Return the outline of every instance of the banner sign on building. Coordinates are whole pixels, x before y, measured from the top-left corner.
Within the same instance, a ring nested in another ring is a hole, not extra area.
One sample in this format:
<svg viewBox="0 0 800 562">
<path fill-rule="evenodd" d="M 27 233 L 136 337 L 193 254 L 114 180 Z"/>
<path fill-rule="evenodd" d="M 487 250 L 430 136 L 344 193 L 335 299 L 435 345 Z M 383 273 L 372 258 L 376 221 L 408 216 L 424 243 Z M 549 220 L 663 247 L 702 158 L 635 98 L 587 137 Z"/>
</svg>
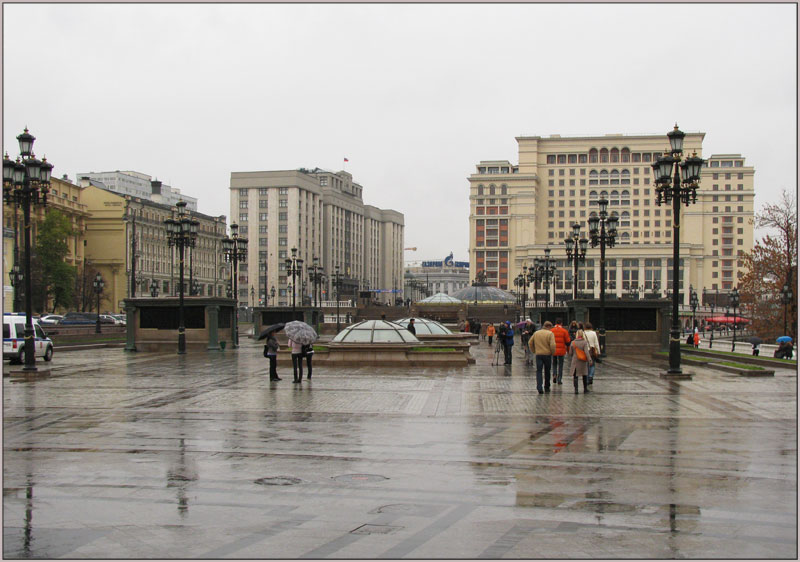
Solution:
<svg viewBox="0 0 800 562">
<path fill-rule="evenodd" d="M 453 252 L 451 252 L 450 255 L 445 258 L 441 261 L 422 261 L 422 267 L 452 267 L 469 268 L 469 262 L 465 262 L 453 261 Z"/>
</svg>

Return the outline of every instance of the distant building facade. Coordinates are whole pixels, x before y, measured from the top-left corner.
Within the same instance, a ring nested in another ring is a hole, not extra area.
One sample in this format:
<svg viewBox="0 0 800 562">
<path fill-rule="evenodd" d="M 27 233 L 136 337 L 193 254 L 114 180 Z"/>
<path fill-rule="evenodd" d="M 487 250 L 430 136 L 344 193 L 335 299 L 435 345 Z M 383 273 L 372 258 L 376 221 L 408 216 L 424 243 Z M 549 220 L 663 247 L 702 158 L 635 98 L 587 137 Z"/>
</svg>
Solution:
<svg viewBox="0 0 800 562">
<path fill-rule="evenodd" d="M 483 270 L 490 285 L 509 290 L 515 277 L 549 246 L 559 274 L 553 291 L 564 296 L 572 293 L 572 266 L 567 263 L 563 240 L 571 234 L 572 223 L 580 223 L 582 236 L 588 238 L 588 218 L 598 212 L 597 201 L 603 196 L 609 201 L 608 212 L 619 217 L 617 244 L 606 252 L 606 292 L 620 296 L 636 292 L 640 294 L 672 290 L 672 205 L 656 205 L 651 165 L 668 146 L 666 135 L 631 136 L 615 134 L 597 137 L 518 137 L 519 164 L 503 160 L 481 161 L 470 178 L 470 277 Z M 695 204 L 681 207 L 681 292 L 687 305 L 690 284 L 700 293 L 703 287 L 729 292 L 744 272 L 739 257 L 753 248 L 754 170 L 739 153 L 707 156 Z M 580 294 L 599 296 L 599 248 L 589 248 L 585 264 L 581 262 L 577 281 Z M 683 153 L 702 156 L 703 133 L 686 133 Z"/>
<path fill-rule="evenodd" d="M 404 279 L 404 299 L 409 298 L 415 301 L 425 293 L 431 295 L 439 293 L 450 295 L 457 291 L 470 285 L 470 275 L 469 262 L 453 261 L 453 252 L 442 260 L 415 262 L 406 265 Z M 420 286 L 424 287 L 421 291 Z"/>
<path fill-rule="evenodd" d="M 326 281 L 318 290 L 318 298 L 331 301 L 336 297 L 333 276 L 337 265 L 341 275 L 340 300 L 356 300 L 359 290 L 373 290 L 377 300 L 390 303 L 393 289 L 399 293 L 402 288 L 403 215 L 397 211 L 380 209 L 363 203 L 361 186 L 353 181 L 352 175 L 345 171 L 331 172 L 317 168 L 312 170 L 307 169 L 249 172 L 232 172 L 230 188 L 232 222 L 238 222 L 240 235 L 249 238 L 248 260 L 239 273 L 239 301 L 250 303 L 253 295 L 255 304 L 291 305 L 293 292 L 297 304 L 313 295 L 314 288 L 307 267 L 313 265 L 315 256 L 326 274 Z M 285 259 L 291 257 L 291 248 L 297 248 L 297 256 L 304 260 L 303 273 L 295 279 L 293 288 L 291 275 L 287 275 Z M 270 297 L 274 286 L 276 290 L 275 298 Z"/>
<path fill-rule="evenodd" d="M 197 211 L 197 198 L 182 194 L 180 189 L 174 188 L 157 180 L 146 174 L 133 171 L 117 171 L 104 172 L 78 172 L 76 181 L 80 182 L 81 178 L 88 178 L 96 186 L 120 194 L 150 200 L 157 203 L 173 206 L 180 200 L 186 201 L 188 210 Z"/>
</svg>

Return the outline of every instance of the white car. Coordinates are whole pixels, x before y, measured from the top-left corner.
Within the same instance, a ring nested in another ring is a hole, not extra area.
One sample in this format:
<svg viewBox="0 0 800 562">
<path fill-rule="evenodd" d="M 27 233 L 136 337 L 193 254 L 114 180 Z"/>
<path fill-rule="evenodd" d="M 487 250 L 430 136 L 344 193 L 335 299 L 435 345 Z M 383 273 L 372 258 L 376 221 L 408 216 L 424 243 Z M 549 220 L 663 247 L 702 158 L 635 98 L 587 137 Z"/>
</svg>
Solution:
<svg viewBox="0 0 800 562">
<path fill-rule="evenodd" d="M 3 316 L 3 359 L 10 359 L 12 363 L 19 363 L 24 361 L 24 346 L 25 342 L 24 335 L 26 316 L 21 314 L 5 313 Z M 32 319 L 34 331 L 34 339 L 35 355 L 42 358 L 46 361 L 50 361 L 53 356 L 54 346 L 52 341 L 43 331 L 37 319 Z"/>
<path fill-rule="evenodd" d="M 48 315 L 43 315 L 39 317 L 39 323 L 44 326 L 47 325 L 57 325 L 63 317 L 63 315 L 50 314 Z"/>
<path fill-rule="evenodd" d="M 120 314 L 114 314 L 116 315 L 112 315 L 118 322 L 121 325 L 126 326 L 127 320 L 126 315 Z"/>
</svg>

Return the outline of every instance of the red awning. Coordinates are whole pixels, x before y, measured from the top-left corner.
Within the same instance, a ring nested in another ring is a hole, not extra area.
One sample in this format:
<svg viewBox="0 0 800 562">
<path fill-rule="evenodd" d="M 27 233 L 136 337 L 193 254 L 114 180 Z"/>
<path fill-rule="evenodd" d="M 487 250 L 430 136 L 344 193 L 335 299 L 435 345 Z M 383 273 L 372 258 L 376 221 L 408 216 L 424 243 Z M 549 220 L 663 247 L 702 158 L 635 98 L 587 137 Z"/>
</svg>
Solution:
<svg viewBox="0 0 800 562">
<path fill-rule="evenodd" d="M 717 316 L 705 318 L 706 323 L 735 323 L 739 324 L 744 323 L 749 323 L 751 320 L 741 317 L 733 317 Z"/>
</svg>

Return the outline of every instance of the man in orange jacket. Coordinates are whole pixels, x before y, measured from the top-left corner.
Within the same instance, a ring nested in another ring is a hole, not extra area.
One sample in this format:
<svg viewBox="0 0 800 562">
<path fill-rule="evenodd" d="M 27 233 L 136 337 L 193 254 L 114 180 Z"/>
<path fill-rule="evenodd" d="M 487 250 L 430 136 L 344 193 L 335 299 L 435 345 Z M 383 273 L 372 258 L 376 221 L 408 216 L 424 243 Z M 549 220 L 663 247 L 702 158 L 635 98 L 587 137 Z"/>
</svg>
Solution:
<svg viewBox="0 0 800 562">
<path fill-rule="evenodd" d="M 562 327 L 562 319 L 557 317 L 555 326 L 551 330 L 554 335 L 556 343 L 556 350 L 553 356 L 552 375 L 554 384 L 562 384 L 563 367 L 564 361 L 567 351 L 567 347 L 571 342 L 568 331 Z"/>
<path fill-rule="evenodd" d="M 490 323 L 487 328 L 486 333 L 488 337 L 488 344 L 491 348 L 492 344 L 493 338 L 495 334 L 495 330 L 494 325 Z"/>
</svg>

